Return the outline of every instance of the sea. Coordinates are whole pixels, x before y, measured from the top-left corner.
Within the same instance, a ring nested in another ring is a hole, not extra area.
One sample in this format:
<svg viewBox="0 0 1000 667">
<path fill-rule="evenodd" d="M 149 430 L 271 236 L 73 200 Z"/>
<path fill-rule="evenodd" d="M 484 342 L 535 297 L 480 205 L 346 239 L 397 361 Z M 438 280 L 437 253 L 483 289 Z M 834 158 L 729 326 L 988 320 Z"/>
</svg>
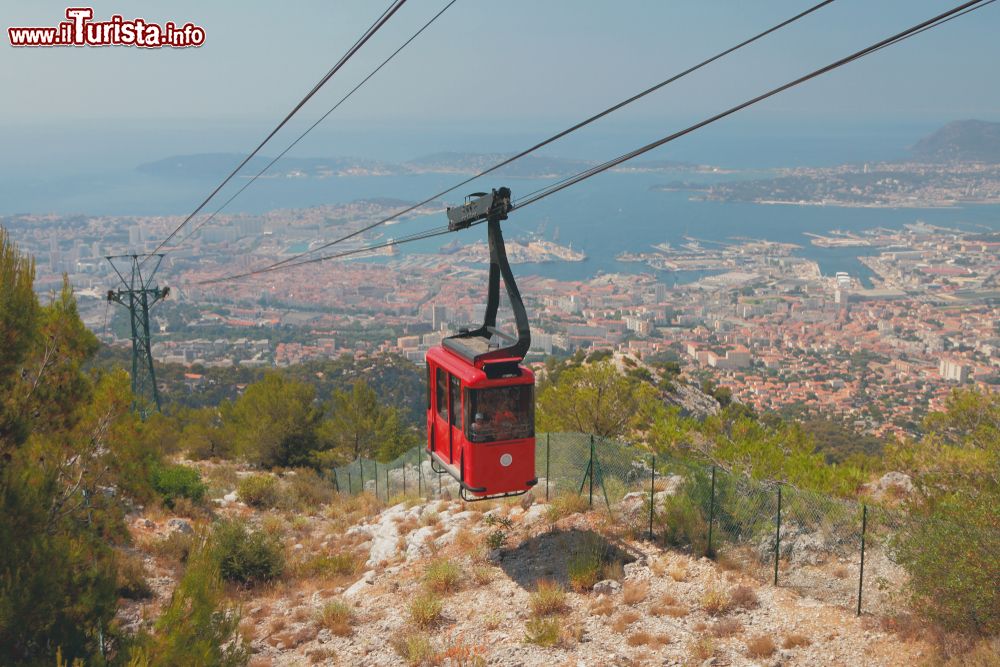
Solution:
<svg viewBox="0 0 1000 667">
<path fill-rule="evenodd" d="M 795 128 L 729 128 L 718 135 L 648 155 L 649 159 L 674 160 L 713 165 L 738 173 L 703 173 L 684 170 L 649 173 L 603 173 L 513 213 L 504 224 L 507 237 L 516 238 L 535 234 L 585 252 L 586 261 L 518 265 L 518 273 L 581 281 L 608 272 L 654 273 L 646 264 L 618 262 L 615 257 L 623 251 L 644 252 L 663 242 L 678 246 L 688 238 L 729 243 L 750 237 L 801 245 L 796 254 L 817 261 L 824 275 L 845 271 L 865 282 L 870 272 L 857 258 L 878 250 L 869 248 L 823 248 L 812 245 L 805 233 L 823 234 L 833 230 L 860 231 L 877 227 L 895 229 L 914 222 L 971 230 L 1000 230 L 1000 206 L 887 209 L 700 201 L 689 192 L 656 190 L 655 185 L 678 181 L 707 183 L 736 178 L 767 177 L 769 169 L 781 166 L 815 166 L 904 158 L 906 147 L 938 125 L 929 121 L 899 124 Z M 100 129 L 84 136 L 49 132 L 46 150 L 17 159 L 18 142 L 0 161 L 0 215 L 39 213 L 127 216 L 188 214 L 214 186 L 202 179 L 157 176 L 137 170 L 137 165 L 177 154 L 178 147 L 189 152 L 222 152 L 236 144 L 253 145 L 249 130 L 215 146 L 207 136 L 182 141 L 168 135 L 127 143 L 102 140 Z M 258 180 L 226 210 L 234 212 L 258 213 L 274 209 L 307 207 L 381 197 L 415 201 L 444 190 L 465 178 L 455 174 L 421 174 L 400 176 L 349 176 L 321 179 L 268 178 Z M 398 161 L 439 150 L 478 152 L 510 150 L 532 143 L 528 130 L 491 137 L 480 146 L 466 134 L 458 143 L 442 130 L 436 140 L 433 133 L 423 133 L 415 143 L 402 133 L 389 151 L 369 151 L 368 156 Z M 547 153 L 552 156 L 605 159 L 655 137 L 656 128 L 638 128 L 632 132 L 612 132 Z M 444 197 L 449 204 L 459 201 L 464 193 L 507 185 L 516 198 L 549 184 L 551 180 L 486 177 Z M 444 213 L 411 219 L 385 227 L 384 237 L 401 236 L 445 224 Z M 400 252 L 432 252 L 456 238 L 447 236 L 400 246 Z M 702 278 L 703 272 L 659 272 L 657 278 L 670 285 Z M 343 137 L 345 154 L 362 155 L 366 144 L 355 136 Z M 459 232 L 458 241 L 484 239 L 484 227 Z M 325 155 L 335 155 L 336 137 L 327 137 Z M 60 141 L 68 147 L 64 155 L 57 149 Z"/>
</svg>

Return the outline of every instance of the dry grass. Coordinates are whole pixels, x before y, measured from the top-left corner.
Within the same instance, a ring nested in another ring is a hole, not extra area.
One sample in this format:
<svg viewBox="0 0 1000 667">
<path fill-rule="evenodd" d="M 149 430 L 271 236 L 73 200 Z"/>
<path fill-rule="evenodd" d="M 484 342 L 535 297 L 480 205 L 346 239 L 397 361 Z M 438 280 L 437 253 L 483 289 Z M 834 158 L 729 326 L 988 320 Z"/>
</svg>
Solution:
<svg viewBox="0 0 1000 667">
<path fill-rule="evenodd" d="M 699 662 L 707 660 L 715 655 L 716 647 L 713 638 L 707 635 L 703 635 L 690 642 L 687 647 L 687 653 L 690 659 Z"/>
<path fill-rule="evenodd" d="M 528 620 L 525 625 L 525 642 L 545 647 L 552 647 L 557 645 L 562 641 L 563 630 L 561 622 L 558 617 L 549 617 L 545 618 L 533 618 Z"/>
<path fill-rule="evenodd" d="M 561 585 L 552 581 L 542 580 L 538 582 L 537 590 L 530 597 L 530 605 L 533 615 L 537 617 L 563 613 L 568 610 L 565 591 Z"/>
<path fill-rule="evenodd" d="M 849 576 L 849 571 L 847 567 L 843 565 L 839 565 L 834 567 L 832 571 L 833 576 L 840 579 L 845 579 Z"/>
<path fill-rule="evenodd" d="M 627 644 L 634 647 L 644 645 L 654 649 L 654 650 L 671 642 L 669 635 L 663 634 L 653 634 L 643 631 L 631 633 L 626 640 Z"/>
<path fill-rule="evenodd" d="M 652 640 L 652 636 L 647 632 L 643 631 L 639 631 L 631 634 L 627 637 L 626 641 L 628 645 L 634 647 L 649 644 Z"/>
<path fill-rule="evenodd" d="M 240 622 L 239 629 L 240 634 L 247 643 L 253 642 L 257 637 L 257 629 L 256 622 L 252 619 L 245 619 Z"/>
<path fill-rule="evenodd" d="M 759 607 L 759 600 L 755 591 L 750 587 L 746 585 L 738 585 L 731 590 L 729 594 L 729 599 L 732 607 L 744 609 L 753 609 Z"/>
<path fill-rule="evenodd" d="M 723 591 L 711 584 L 703 594 L 700 602 L 702 610 L 712 616 L 719 616 L 724 614 L 730 610 L 732 604 L 728 595 Z"/>
<path fill-rule="evenodd" d="M 623 602 L 628 605 L 634 605 L 644 601 L 649 593 L 649 583 L 646 581 L 638 581 L 634 582 L 626 582 L 623 587 Z"/>
<path fill-rule="evenodd" d="M 413 624 L 419 628 L 428 628 L 436 624 L 441 618 L 443 608 L 443 604 L 440 598 L 432 592 L 426 591 L 417 595 L 411 602 L 409 608 L 410 618 Z"/>
<path fill-rule="evenodd" d="M 428 509 L 423 512 L 420 517 L 420 524 L 423 526 L 434 526 L 439 524 L 440 518 L 437 512 Z"/>
<path fill-rule="evenodd" d="M 682 582 L 686 580 L 687 576 L 687 567 L 681 563 L 675 563 L 669 568 L 668 573 L 671 578 L 676 582 Z"/>
<path fill-rule="evenodd" d="M 808 646 L 812 643 L 810 639 L 804 635 L 795 633 L 786 636 L 781 646 L 786 649 L 792 649 L 800 647 Z"/>
<path fill-rule="evenodd" d="M 653 574 L 660 578 L 664 577 L 667 573 L 669 565 L 667 559 L 661 557 L 654 559 L 650 565 L 650 568 Z"/>
<path fill-rule="evenodd" d="M 610 562 L 603 564 L 600 571 L 602 579 L 609 580 L 622 581 L 624 578 L 624 563 L 618 559 Z"/>
<path fill-rule="evenodd" d="M 609 597 L 602 595 L 590 605 L 590 612 L 592 615 L 605 616 L 609 616 L 613 613 L 615 606 L 611 599 Z"/>
<path fill-rule="evenodd" d="M 271 640 L 272 645 L 282 644 L 287 649 L 293 649 L 316 638 L 319 629 L 314 625 L 310 624 L 301 627 L 293 631 L 288 631 L 272 637 Z"/>
<path fill-rule="evenodd" d="M 560 494 L 551 500 L 545 515 L 548 521 L 554 523 L 563 518 L 576 513 L 580 513 L 588 511 L 589 507 L 588 500 L 581 495 L 571 494 Z"/>
<path fill-rule="evenodd" d="M 624 633 L 630 625 L 640 619 L 640 615 L 633 611 L 626 611 L 617 617 L 611 624 L 612 630 L 620 634 Z"/>
<path fill-rule="evenodd" d="M 669 616 L 675 618 L 683 617 L 688 615 L 689 611 L 677 598 L 670 594 L 663 594 L 659 599 L 650 606 L 650 614 L 657 617 L 664 616 Z"/>
<path fill-rule="evenodd" d="M 773 655 L 777 648 L 774 642 L 769 636 L 764 635 L 760 635 L 749 639 L 746 643 L 747 655 L 752 658 L 764 658 Z"/>
<path fill-rule="evenodd" d="M 472 569 L 472 577 L 476 584 L 482 586 L 491 583 L 493 579 L 493 570 L 491 567 L 483 565 L 475 565 Z"/>
<path fill-rule="evenodd" d="M 428 664 L 434 655 L 433 647 L 430 640 L 425 634 L 413 633 L 399 636 L 391 641 L 393 648 L 397 653 L 406 663 L 412 667 Z"/>
<path fill-rule="evenodd" d="M 722 638 L 730 637 L 743 632 L 743 626 L 737 619 L 727 618 L 718 621 L 711 626 L 710 631 L 715 637 Z"/>
<path fill-rule="evenodd" d="M 353 610 L 345 603 L 339 600 L 335 600 L 326 604 L 320 612 L 317 619 L 318 623 L 323 627 L 329 630 L 334 634 L 340 636 L 350 636 L 353 632 L 353 624 L 355 620 Z"/>
<path fill-rule="evenodd" d="M 429 591 L 440 594 L 452 593 L 458 590 L 462 575 L 461 569 L 457 563 L 447 559 L 438 559 L 431 562 L 426 569 L 424 577 L 424 584 Z"/>
</svg>

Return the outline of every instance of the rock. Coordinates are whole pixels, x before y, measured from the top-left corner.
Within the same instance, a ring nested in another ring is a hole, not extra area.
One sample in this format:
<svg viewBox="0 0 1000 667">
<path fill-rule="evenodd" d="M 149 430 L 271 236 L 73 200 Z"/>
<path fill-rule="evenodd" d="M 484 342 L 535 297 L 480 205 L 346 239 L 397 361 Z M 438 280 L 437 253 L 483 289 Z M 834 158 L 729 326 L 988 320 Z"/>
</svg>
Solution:
<svg viewBox="0 0 1000 667">
<path fill-rule="evenodd" d="M 620 591 L 622 586 L 618 581 L 612 580 L 603 580 L 596 583 L 593 588 L 594 595 L 612 595 Z"/>
<path fill-rule="evenodd" d="M 300 551 L 304 548 L 302 544 L 301 543 L 297 543 L 291 548 L 295 551 Z"/>
<path fill-rule="evenodd" d="M 135 527 L 142 528 L 150 530 L 155 529 L 156 525 L 154 522 L 149 519 L 145 518 L 138 518 L 134 523 Z"/>
<path fill-rule="evenodd" d="M 374 584 L 375 576 L 375 572 L 370 570 L 363 574 L 361 578 L 346 590 L 343 594 L 344 597 L 352 597 L 360 593 L 364 592 L 367 587 Z"/>
<path fill-rule="evenodd" d="M 521 498 L 520 503 L 521 508 L 526 511 L 533 505 L 535 501 L 535 497 L 533 492 L 529 492 Z"/>
<path fill-rule="evenodd" d="M 896 497 L 900 497 L 910 495 L 914 489 L 911 477 L 903 472 L 892 471 L 885 474 L 877 481 L 863 486 L 863 488 L 878 499 L 885 496 Z"/>
<path fill-rule="evenodd" d="M 498 564 L 503 560 L 504 552 L 500 549 L 494 549 L 489 551 L 487 555 L 487 560 L 492 563 Z"/>
<path fill-rule="evenodd" d="M 168 528 L 172 532 L 178 532 L 184 534 L 192 534 L 194 531 L 189 521 L 179 518 L 173 518 L 167 521 Z"/>
<path fill-rule="evenodd" d="M 223 500 L 229 503 L 234 503 L 238 501 L 238 495 L 236 491 L 233 491 L 223 496 Z"/>
<path fill-rule="evenodd" d="M 547 513 L 547 505 L 535 504 L 523 513 L 522 522 L 523 525 L 528 526 L 538 523 L 544 519 Z"/>
</svg>

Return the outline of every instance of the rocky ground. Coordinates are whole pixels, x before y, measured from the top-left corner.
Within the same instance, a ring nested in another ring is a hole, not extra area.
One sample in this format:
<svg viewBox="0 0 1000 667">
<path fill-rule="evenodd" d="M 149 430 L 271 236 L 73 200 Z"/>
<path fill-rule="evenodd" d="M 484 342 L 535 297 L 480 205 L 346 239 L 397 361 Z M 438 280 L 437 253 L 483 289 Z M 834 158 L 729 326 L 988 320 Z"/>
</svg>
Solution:
<svg viewBox="0 0 1000 667">
<path fill-rule="evenodd" d="M 208 470 L 213 477 L 214 516 L 239 516 L 283 538 L 288 566 L 280 581 L 250 589 L 232 588 L 230 593 L 242 606 L 241 630 L 254 651 L 250 665 L 525 665 L 919 665 L 933 650 L 926 642 L 886 632 L 877 616 L 856 617 L 847 606 L 836 606 L 805 597 L 791 589 L 769 586 L 730 562 L 726 570 L 714 562 L 629 537 L 632 532 L 602 511 L 590 511 L 570 497 L 547 504 L 520 500 L 466 504 L 458 501 L 407 499 L 385 507 L 368 494 L 353 498 L 335 498 L 312 509 L 250 509 L 232 491 L 241 472 Z M 187 518 L 154 512 L 131 518 L 136 557 L 143 562 L 152 597 L 127 603 L 121 616 L 126 625 L 150 624 L 165 603 L 182 569 L 176 551 L 213 516 L 189 511 Z M 343 560 L 341 566 L 329 567 L 331 556 Z"/>
</svg>

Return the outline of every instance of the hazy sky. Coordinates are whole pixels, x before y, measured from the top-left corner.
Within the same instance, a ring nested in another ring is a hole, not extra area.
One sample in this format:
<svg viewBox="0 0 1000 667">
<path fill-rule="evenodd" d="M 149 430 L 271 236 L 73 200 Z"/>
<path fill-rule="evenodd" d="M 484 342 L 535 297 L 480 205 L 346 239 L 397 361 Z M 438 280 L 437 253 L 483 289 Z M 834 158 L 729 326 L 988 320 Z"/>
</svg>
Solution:
<svg viewBox="0 0 1000 667">
<path fill-rule="evenodd" d="M 333 126 L 478 126 L 536 132 L 553 130 L 631 94 L 809 6 L 810 2 L 782 0 L 673 1 L 663 0 L 461 0 L 327 122 Z M 99 121 L 153 129 L 172 122 L 199 123 L 208 128 L 245 127 L 266 131 L 309 89 L 387 6 L 388 0 L 301 0 L 277 2 L 117 0 L 94 3 L 96 18 L 106 19 L 115 13 L 156 22 L 196 22 L 207 30 L 206 44 L 195 49 L 81 48 L 11 48 L 4 33 L 0 50 L 0 133 Z M 740 119 L 764 122 L 933 122 L 970 117 L 1000 121 L 1000 95 L 995 64 L 1000 61 L 1000 6 L 999 2 L 780 96 Z M 797 24 L 637 104 L 610 124 L 663 124 L 696 120 L 945 10 L 957 3 L 925 0 L 839 0 Z M 447 1 L 410 0 L 302 113 L 302 123 L 315 119 Z M 54 25 L 63 18 L 66 4 L 43 0 L 3 0 L 3 25 Z"/>
</svg>

